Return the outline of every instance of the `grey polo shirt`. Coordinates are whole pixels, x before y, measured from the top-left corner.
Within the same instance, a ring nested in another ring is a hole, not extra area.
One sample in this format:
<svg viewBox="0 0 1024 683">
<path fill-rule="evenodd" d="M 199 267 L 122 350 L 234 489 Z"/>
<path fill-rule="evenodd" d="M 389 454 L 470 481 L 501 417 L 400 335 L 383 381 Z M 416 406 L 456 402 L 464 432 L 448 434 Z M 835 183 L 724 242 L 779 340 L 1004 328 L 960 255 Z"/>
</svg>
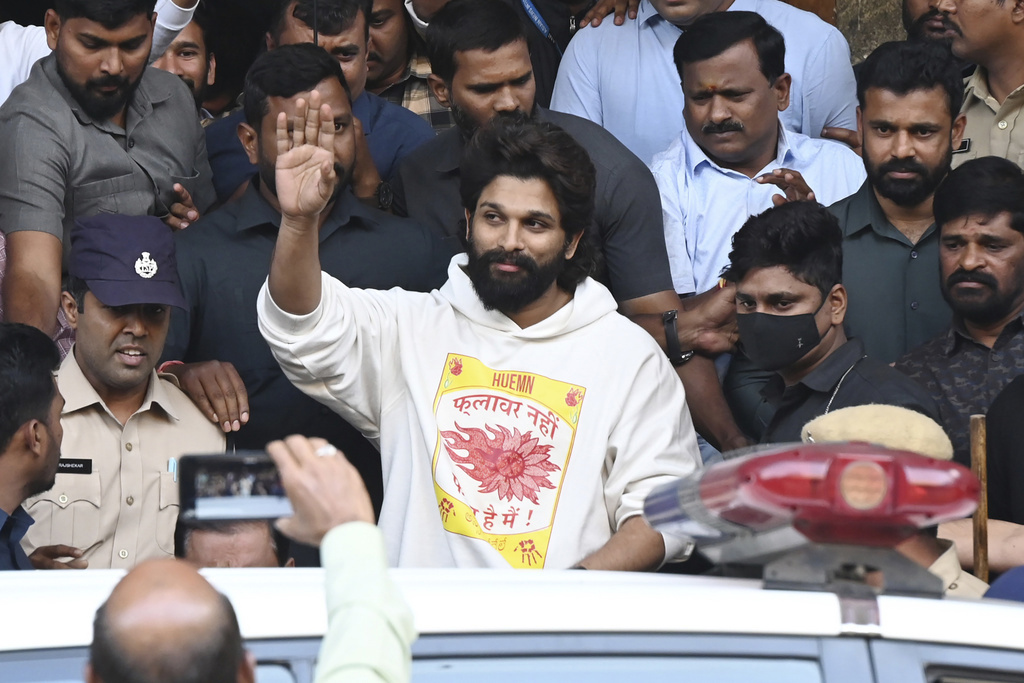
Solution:
<svg viewBox="0 0 1024 683">
<path fill-rule="evenodd" d="M 887 363 L 894 362 L 909 350 L 929 340 L 949 326 L 953 314 L 941 294 L 939 268 L 939 235 L 936 225 L 930 226 L 916 245 L 887 220 L 869 183 L 865 182 L 855 194 L 832 205 L 829 209 L 838 219 L 843 232 L 843 282 L 849 294 L 846 326 L 848 334 L 861 340 L 869 357 Z"/>
<path fill-rule="evenodd" d="M 67 238 L 75 218 L 104 213 L 165 216 L 174 202 L 173 185 L 180 182 L 191 194 L 201 212 L 210 206 L 214 196 L 203 131 L 199 124 L 194 101 L 187 87 L 175 76 L 148 66 L 129 104 L 124 130 L 109 121 L 93 121 L 80 107 L 57 73 L 55 55 L 43 58 L 34 65 L 28 80 L 17 88 L 0 110 L 0 228 L 5 233 L 28 230 L 48 232 L 63 240 L 66 255 L 70 246 Z"/>
</svg>

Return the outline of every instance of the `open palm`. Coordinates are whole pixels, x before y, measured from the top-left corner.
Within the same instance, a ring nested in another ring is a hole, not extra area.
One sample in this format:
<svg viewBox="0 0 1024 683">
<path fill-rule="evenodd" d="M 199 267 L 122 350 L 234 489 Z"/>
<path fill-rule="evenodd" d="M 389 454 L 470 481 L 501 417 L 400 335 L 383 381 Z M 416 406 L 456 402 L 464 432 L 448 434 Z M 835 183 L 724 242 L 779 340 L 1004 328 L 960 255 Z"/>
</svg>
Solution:
<svg viewBox="0 0 1024 683">
<path fill-rule="evenodd" d="M 279 114 L 276 124 L 277 159 L 275 175 L 278 199 L 282 214 L 292 217 L 315 218 L 323 211 L 332 196 L 338 179 L 334 167 L 335 160 L 334 147 L 335 130 L 332 111 L 329 105 L 321 103 L 319 93 L 315 90 L 310 93 L 309 103 L 300 98 L 297 102 L 297 111 L 292 120 L 292 131 L 288 130 L 288 116 L 283 112 Z"/>
</svg>

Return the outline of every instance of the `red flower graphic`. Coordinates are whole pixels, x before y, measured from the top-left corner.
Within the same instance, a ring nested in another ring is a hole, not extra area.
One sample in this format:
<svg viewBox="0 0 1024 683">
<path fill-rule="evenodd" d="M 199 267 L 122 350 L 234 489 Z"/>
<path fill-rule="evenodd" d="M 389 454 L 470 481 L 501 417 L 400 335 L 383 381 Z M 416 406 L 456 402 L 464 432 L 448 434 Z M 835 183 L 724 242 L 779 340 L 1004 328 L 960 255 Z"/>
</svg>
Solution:
<svg viewBox="0 0 1024 683">
<path fill-rule="evenodd" d="M 568 393 L 565 399 L 566 404 L 570 407 L 574 407 L 578 405 L 582 397 L 583 392 L 577 388 L 572 388 Z"/>
<path fill-rule="evenodd" d="M 454 358 L 450 361 L 449 366 L 451 374 L 457 376 L 461 374 L 463 368 L 463 364 L 460 358 Z"/>
<path fill-rule="evenodd" d="M 472 478 L 480 482 L 479 493 L 498 492 L 499 500 L 528 499 L 536 504 L 540 503 L 537 494 L 541 488 L 554 489 L 554 485 L 548 480 L 548 473 L 561 469 L 549 460 L 551 445 L 540 446 L 530 431 L 523 434 L 516 428 L 513 433 L 501 426 L 484 426 L 495 438 L 490 438 L 481 428 L 464 428 L 455 423 L 457 431 L 442 431 L 446 450 L 455 463 Z M 454 451 L 466 451 L 466 457 L 458 456 Z"/>
</svg>

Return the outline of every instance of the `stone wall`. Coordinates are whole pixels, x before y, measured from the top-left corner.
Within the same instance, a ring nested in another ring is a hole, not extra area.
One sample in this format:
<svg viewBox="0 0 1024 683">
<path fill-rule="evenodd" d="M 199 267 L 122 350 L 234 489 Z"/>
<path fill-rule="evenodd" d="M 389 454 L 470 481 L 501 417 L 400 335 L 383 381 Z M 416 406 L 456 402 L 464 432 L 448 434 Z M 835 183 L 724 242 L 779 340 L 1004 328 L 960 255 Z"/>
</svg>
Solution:
<svg viewBox="0 0 1024 683">
<path fill-rule="evenodd" d="M 892 40 L 901 40 L 906 37 L 902 27 L 900 4 L 899 0 L 837 0 L 836 4 L 837 26 L 847 39 L 850 45 L 852 59 L 854 63 L 862 61 L 875 47 L 884 42 Z"/>
</svg>

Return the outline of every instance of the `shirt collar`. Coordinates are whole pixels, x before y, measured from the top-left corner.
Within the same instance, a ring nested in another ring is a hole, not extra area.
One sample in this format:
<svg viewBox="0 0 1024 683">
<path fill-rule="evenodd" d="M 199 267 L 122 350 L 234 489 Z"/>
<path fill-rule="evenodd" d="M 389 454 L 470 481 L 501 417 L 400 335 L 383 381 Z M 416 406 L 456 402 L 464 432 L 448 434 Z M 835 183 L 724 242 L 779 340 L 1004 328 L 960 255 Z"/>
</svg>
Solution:
<svg viewBox="0 0 1024 683">
<path fill-rule="evenodd" d="M 937 539 L 940 546 L 944 548 L 942 553 L 939 557 L 928 569 L 929 572 L 939 577 L 943 583 L 943 592 L 948 591 L 952 585 L 957 583 L 960 579 L 962 574 L 962 569 L 956 553 L 956 549 L 952 541 L 941 539 Z"/>
<path fill-rule="evenodd" d="M 873 188 L 867 179 L 851 197 L 846 222 L 842 227 L 844 235 L 848 237 L 868 229 L 874 229 L 877 233 L 882 228 L 891 224 L 881 207 L 878 201 Z"/>
<path fill-rule="evenodd" d="M 849 369 L 865 356 L 862 342 L 856 338 L 852 338 L 829 356 L 816 368 L 799 382 L 812 390 L 821 393 L 833 391 Z"/>
<path fill-rule="evenodd" d="M 958 348 L 960 340 L 977 344 L 976 340 L 969 334 L 963 322 L 963 318 L 954 313 L 952 324 L 944 336 L 941 347 L 942 353 L 948 357 L 952 356 Z M 1024 328 L 1024 309 L 1020 314 L 1007 323 L 996 339 L 996 345 L 1007 335 L 1015 334 Z"/>
<path fill-rule="evenodd" d="M 413 52 L 408 63 L 406 73 L 402 79 L 403 81 L 410 77 L 414 77 L 425 80 L 432 74 L 431 66 L 429 59 L 426 55 Z"/>
<path fill-rule="evenodd" d="M 58 385 L 65 402 L 61 415 L 67 415 L 98 404 L 113 418 L 112 413 L 83 373 L 75 357 L 75 346 L 72 347 L 67 356 L 61 364 L 57 377 Z M 177 421 L 179 418 L 175 411 L 169 392 L 154 370 L 150 373 L 149 384 L 142 404 L 136 414 L 149 411 L 156 405 L 171 418 Z"/>
<path fill-rule="evenodd" d="M 686 151 L 686 161 L 690 175 L 696 175 L 699 165 L 704 164 L 726 174 L 743 175 L 736 171 L 722 167 L 710 159 L 684 127 L 681 134 Z M 780 121 L 778 128 L 779 132 L 776 157 L 769 165 L 773 164 L 780 167 L 786 167 L 793 155 L 786 130 Z"/>
<path fill-rule="evenodd" d="M 8 515 L 4 510 L 0 509 L 0 528 L 4 527 L 8 522 L 8 520 L 12 520 L 10 537 L 11 541 L 17 543 L 23 538 L 29 527 L 34 524 L 34 520 L 24 508 L 19 505 L 15 510 L 13 514 Z"/>
<path fill-rule="evenodd" d="M 642 26 L 653 20 L 663 20 L 651 3 L 650 0 L 642 0 L 637 13 L 637 20 L 638 25 Z"/>
<path fill-rule="evenodd" d="M 234 229 L 238 233 L 268 225 L 273 226 L 275 230 L 280 226 L 281 216 L 262 196 L 259 191 L 259 176 L 256 175 L 238 202 L 238 209 L 234 223 Z M 320 241 L 339 229 L 355 221 L 373 225 L 379 222 L 380 214 L 355 198 L 349 188 L 340 193 L 320 232 Z"/>
<path fill-rule="evenodd" d="M 974 72 L 969 78 L 965 86 L 965 101 L 972 97 L 979 99 L 983 102 L 991 96 L 988 87 L 987 72 L 984 67 L 978 65 Z"/>
</svg>

